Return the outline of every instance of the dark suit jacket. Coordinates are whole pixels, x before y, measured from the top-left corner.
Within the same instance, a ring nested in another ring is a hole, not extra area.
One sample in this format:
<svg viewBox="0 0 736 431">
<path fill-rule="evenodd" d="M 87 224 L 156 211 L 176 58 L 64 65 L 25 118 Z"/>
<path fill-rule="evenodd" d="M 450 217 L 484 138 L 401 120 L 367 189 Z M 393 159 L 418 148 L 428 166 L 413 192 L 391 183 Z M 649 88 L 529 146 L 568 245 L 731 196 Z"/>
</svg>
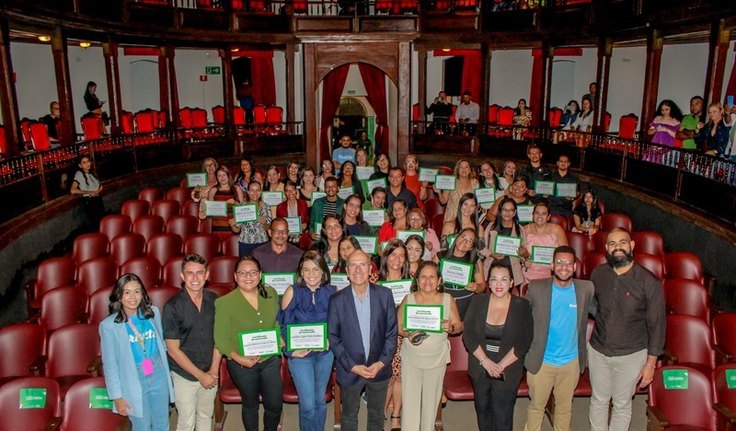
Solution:
<svg viewBox="0 0 736 431">
<path fill-rule="evenodd" d="M 532 316 L 531 309 L 527 300 L 517 296 L 512 296 L 498 354 L 499 358 L 504 357 L 513 347 L 518 360 L 504 371 L 505 382 L 514 387 L 518 387 L 522 375 L 524 358 L 530 346 L 533 337 L 532 328 Z M 479 378 L 486 371 L 472 353 L 480 346 L 483 350 L 486 342 L 485 335 L 485 326 L 491 292 L 474 295 L 465 317 L 464 323 L 463 340 L 468 351 L 468 374 L 474 379 Z"/>
<path fill-rule="evenodd" d="M 383 362 L 385 366 L 372 381 L 381 381 L 389 378 L 391 374 L 391 362 L 397 346 L 397 332 L 396 309 L 391 290 L 385 287 L 369 283 L 371 305 L 369 358 L 365 358 L 364 350 L 357 313 L 355 309 L 352 286 L 348 286 L 331 296 L 328 309 L 328 326 L 330 349 L 334 352 L 337 374 L 337 380 L 340 385 L 355 385 L 367 381 L 350 370 L 356 365 L 364 365 L 369 366 L 378 361 Z"/>
<path fill-rule="evenodd" d="M 525 298 L 530 302 L 534 323 L 534 335 L 532 343 L 525 360 L 525 366 L 529 372 L 536 374 L 541 367 L 546 346 L 549 328 L 551 308 L 552 278 L 533 280 L 530 284 Z M 587 365 L 586 337 L 588 314 L 594 292 L 594 286 L 590 281 L 575 279 L 573 281 L 576 295 L 577 309 L 578 355 L 581 374 Z"/>
</svg>

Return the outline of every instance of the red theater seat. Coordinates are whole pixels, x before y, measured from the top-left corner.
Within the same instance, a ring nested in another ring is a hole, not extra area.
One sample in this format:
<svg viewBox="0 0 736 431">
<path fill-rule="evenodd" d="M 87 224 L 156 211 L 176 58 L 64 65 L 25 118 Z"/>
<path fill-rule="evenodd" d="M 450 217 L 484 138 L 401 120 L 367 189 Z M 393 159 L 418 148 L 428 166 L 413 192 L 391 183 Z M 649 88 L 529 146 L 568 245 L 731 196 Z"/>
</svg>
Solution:
<svg viewBox="0 0 736 431">
<path fill-rule="evenodd" d="M 220 240 L 216 235 L 204 233 L 197 233 L 189 236 L 184 244 L 184 255 L 193 254 L 197 254 L 203 257 L 207 261 L 212 260 L 218 253 L 220 245 Z"/>
<path fill-rule="evenodd" d="M 468 359 L 468 353 L 463 343 L 462 336 L 450 336 L 451 359 L 451 363 L 448 364 L 444 380 L 444 393 L 447 398 L 454 401 L 472 400 L 474 397 L 471 381 L 467 373 Z"/>
<path fill-rule="evenodd" d="M 128 216 L 119 214 L 113 214 L 103 217 L 101 221 L 100 220 L 99 232 L 105 234 L 110 242 L 111 241 L 120 234 L 130 232 L 132 224 L 131 220 Z"/>
<path fill-rule="evenodd" d="M 26 285 L 26 300 L 29 310 L 29 315 L 31 310 L 36 310 L 40 308 L 41 304 L 41 299 L 44 294 L 54 288 L 66 286 L 74 284 L 77 269 L 75 261 L 71 257 L 47 258 L 39 265 L 36 278 Z"/>
<path fill-rule="evenodd" d="M 60 431 L 101 430 L 109 430 L 126 429 L 130 421 L 126 418 L 113 413 L 112 409 L 93 407 L 90 400 L 94 389 L 95 391 L 94 395 L 98 395 L 96 391 L 103 390 L 103 394 L 107 394 L 104 377 L 93 377 L 76 382 L 68 389 L 64 401 L 64 406 L 63 421 L 61 425 Z"/>
<path fill-rule="evenodd" d="M 183 259 L 184 258 L 180 256 L 170 259 L 162 268 L 162 281 L 161 285 L 166 286 L 173 286 L 179 288 L 182 286 L 181 274 Z"/>
<path fill-rule="evenodd" d="M 709 296 L 705 287 L 696 281 L 683 279 L 671 279 L 664 282 L 664 290 L 665 303 L 668 314 L 682 314 L 697 317 L 706 322 L 710 322 Z"/>
<path fill-rule="evenodd" d="M 159 284 L 161 270 L 161 266 L 158 261 L 153 257 L 146 256 L 142 257 L 137 257 L 130 259 L 123 264 L 120 269 L 120 274 L 132 273 L 136 275 L 140 278 L 145 288 L 150 289 Z"/>
<path fill-rule="evenodd" d="M 40 325 L 29 323 L 19 323 L 17 324 L 11 324 L 4 327 L 0 328 L 0 386 L 14 378 L 33 375 L 30 366 L 44 355 L 46 334 L 44 328 Z"/>
<path fill-rule="evenodd" d="M 39 323 L 45 327 L 47 333 L 51 333 L 56 330 L 64 326 L 76 323 L 83 323 L 86 319 L 87 304 L 88 300 L 86 293 L 81 288 L 74 286 L 56 288 L 50 291 L 42 298 Z"/>
<path fill-rule="evenodd" d="M 132 258 L 142 256 L 144 252 L 146 241 L 145 237 L 139 234 L 130 232 L 119 235 L 110 242 L 110 255 L 117 265 L 118 266 L 122 266 L 127 261 Z"/>
<path fill-rule="evenodd" d="M 667 316 L 666 329 L 665 356 L 668 365 L 685 366 L 696 368 L 709 375 L 715 364 L 713 346 L 711 340 L 711 330 L 706 322 L 701 319 L 692 316 L 671 314 Z"/>
<path fill-rule="evenodd" d="M 155 201 L 159 200 L 163 200 L 165 196 L 165 193 L 163 189 L 159 187 L 146 187 L 139 191 L 138 200 L 144 200 L 148 202 L 152 205 Z"/>
<path fill-rule="evenodd" d="M 657 278 L 662 282 L 664 281 L 664 264 L 660 256 L 643 253 L 638 253 L 634 250 L 634 260 L 648 270 Z"/>
<path fill-rule="evenodd" d="M 736 356 L 736 313 L 724 313 L 715 316 L 712 323 L 713 341 L 715 346 L 716 354 L 719 358 L 719 362 L 728 362 L 733 363 Z"/>
<path fill-rule="evenodd" d="M 72 256 L 77 264 L 81 263 L 92 258 L 107 256 L 108 244 L 108 238 L 104 234 L 98 233 L 89 233 L 81 235 L 74 239 Z"/>
<path fill-rule="evenodd" d="M 90 295 L 100 289 L 107 288 L 115 284 L 118 273 L 118 265 L 109 257 L 101 257 L 91 259 L 79 265 L 77 286 Z"/>
<path fill-rule="evenodd" d="M 124 201 L 121 208 L 121 214 L 126 215 L 130 218 L 133 223 L 135 223 L 136 219 L 140 216 L 148 214 L 150 209 L 150 204 L 148 201 L 136 199 Z"/>
<path fill-rule="evenodd" d="M 662 237 L 659 233 L 652 231 L 637 231 L 631 233 L 631 237 L 635 244 L 635 251 L 649 254 L 664 257 L 664 242 Z"/>
<path fill-rule="evenodd" d="M 150 213 L 162 217 L 165 223 L 172 217 L 179 214 L 180 208 L 180 204 L 177 200 L 171 200 L 163 199 L 152 202 Z"/>
<path fill-rule="evenodd" d="M 674 252 L 666 253 L 664 257 L 665 271 L 667 278 L 683 278 L 697 281 L 704 285 L 704 275 L 701 261 L 698 256 L 689 252 L 680 251 Z"/>
<path fill-rule="evenodd" d="M 147 214 L 138 217 L 133 224 L 132 231 L 133 233 L 141 235 L 148 243 L 153 236 L 163 232 L 165 224 L 163 218 L 157 215 L 151 215 Z"/>
<path fill-rule="evenodd" d="M 147 256 L 154 257 L 163 267 L 171 259 L 178 256 L 181 256 L 183 243 L 179 235 L 171 233 L 159 233 L 161 234 L 156 234 L 149 239 L 146 246 L 146 252 Z"/>
<path fill-rule="evenodd" d="M 46 370 L 46 376 L 53 378 L 59 383 L 63 397 L 69 387 L 77 381 L 93 376 L 99 365 L 100 345 L 97 327 L 89 324 L 74 324 L 62 327 L 50 335 L 48 341 L 48 354 L 45 366 Z"/>
<path fill-rule="evenodd" d="M 716 367 L 713 372 L 711 379 L 714 397 L 714 407 L 717 413 L 716 422 L 716 430 L 728 430 L 733 431 L 736 420 L 736 396 L 736 391 L 733 387 L 733 381 L 732 379 L 730 385 L 726 378 L 733 378 L 734 373 L 736 373 L 736 365 L 732 364 L 727 364 Z"/>
<path fill-rule="evenodd" d="M 88 316 L 87 323 L 96 326 L 103 320 L 110 315 L 109 309 L 110 301 L 110 295 L 113 289 L 100 289 L 92 294 L 89 298 L 88 303 Z"/>
<path fill-rule="evenodd" d="M 177 216 L 172 216 L 166 224 L 166 232 L 177 234 L 184 241 L 192 234 L 197 233 L 199 222 L 199 220 L 195 217 L 187 215 L 175 215 Z"/>
<path fill-rule="evenodd" d="M 176 188 L 169 189 L 166 194 L 166 200 L 175 201 L 179 202 L 180 208 L 186 202 L 191 200 L 191 192 L 188 188 L 184 187 L 174 187 Z"/>
<path fill-rule="evenodd" d="M 50 422 L 55 418 L 61 416 L 61 391 L 57 382 L 52 379 L 44 377 L 23 377 L 14 380 L 0 387 L 0 417 L 2 417 L 2 429 L 7 431 L 14 430 L 45 430 Z M 20 402 L 22 396 L 21 392 L 27 389 L 40 389 L 45 391 L 45 401 L 42 406 L 30 408 L 23 407 Z"/>
<path fill-rule="evenodd" d="M 620 118 L 619 125 L 619 130 L 618 135 L 620 138 L 631 139 L 635 138 L 636 129 L 638 122 L 638 118 L 635 114 L 631 113 L 632 114 L 625 115 Z"/>
<path fill-rule="evenodd" d="M 234 273 L 236 264 L 239 258 L 235 256 L 218 256 L 208 262 L 209 278 L 209 284 L 228 284 L 231 288 L 234 284 Z"/>
<path fill-rule="evenodd" d="M 173 286 L 166 285 L 153 288 L 148 290 L 148 293 L 153 305 L 159 308 L 159 310 L 163 310 L 165 304 L 175 295 L 182 290 L 178 288 Z"/>
<path fill-rule="evenodd" d="M 575 250 L 577 258 L 584 262 L 585 258 L 588 253 L 593 251 L 593 245 L 588 235 L 577 232 L 566 231 L 565 234 L 569 245 Z"/>
<path fill-rule="evenodd" d="M 715 431 L 715 414 L 713 413 L 712 390 L 709 378 L 710 372 L 706 374 L 696 369 L 679 366 L 667 366 L 655 370 L 654 378 L 649 387 L 649 404 L 647 410 L 649 421 L 647 428 L 650 431 L 664 430 L 701 431 Z M 664 375 L 677 370 L 683 370 L 687 372 L 687 389 L 666 389 Z"/>
<path fill-rule="evenodd" d="M 602 215 L 602 229 L 610 230 L 616 227 L 625 229 L 630 232 L 633 230 L 633 224 L 630 216 L 626 214 L 620 213 L 607 213 Z"/>
</svg>

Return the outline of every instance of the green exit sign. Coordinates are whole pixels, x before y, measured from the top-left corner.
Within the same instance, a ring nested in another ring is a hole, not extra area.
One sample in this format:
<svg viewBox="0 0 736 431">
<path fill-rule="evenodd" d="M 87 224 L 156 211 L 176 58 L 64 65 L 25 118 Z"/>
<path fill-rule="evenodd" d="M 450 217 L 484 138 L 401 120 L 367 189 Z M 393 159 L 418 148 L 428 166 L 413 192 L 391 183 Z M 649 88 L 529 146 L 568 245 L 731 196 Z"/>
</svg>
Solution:
<svg viewBox="0 0 736 431">
<path fill-rule="evenodd" d="M 218 75 L 222 72 L 221 71 L 219 66 L 206 66 L 205 69 L 205 73 L 208 75 Z"/>
</svg>

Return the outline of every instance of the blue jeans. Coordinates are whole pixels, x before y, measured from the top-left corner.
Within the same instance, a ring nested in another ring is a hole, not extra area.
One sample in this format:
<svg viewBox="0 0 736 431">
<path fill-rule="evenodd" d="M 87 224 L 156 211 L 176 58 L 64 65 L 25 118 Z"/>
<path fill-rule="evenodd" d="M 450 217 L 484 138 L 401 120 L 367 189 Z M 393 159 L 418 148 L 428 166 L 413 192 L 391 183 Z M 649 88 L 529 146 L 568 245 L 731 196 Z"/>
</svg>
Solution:
<svg viewBox="0 0 736 431">
<path fill-rule="evenodd" d="M 154 360 L 154 372 L 148 376 L 144 376 L 141 367 L 137 365 L 138 375 L 142 391 L 143 412 L 134 412 L 129 416 L 132 426 L 132 431 L 169 431 L 169 401 L 170 397 L 168 383 L 169 376 L 162 363 L 160 357 L 157 356 Z"/>
<path fill-rule="evenodd" d="M 326 416 L 326 408 L 325 393 L 332 369 L 334 356 L 330 350 L 325 352 L 312 352 L 303 358 L 289 358 L 288 365 L 298 394 L 299 404 L 300 431 L 324 431 Z"/>
</svg>

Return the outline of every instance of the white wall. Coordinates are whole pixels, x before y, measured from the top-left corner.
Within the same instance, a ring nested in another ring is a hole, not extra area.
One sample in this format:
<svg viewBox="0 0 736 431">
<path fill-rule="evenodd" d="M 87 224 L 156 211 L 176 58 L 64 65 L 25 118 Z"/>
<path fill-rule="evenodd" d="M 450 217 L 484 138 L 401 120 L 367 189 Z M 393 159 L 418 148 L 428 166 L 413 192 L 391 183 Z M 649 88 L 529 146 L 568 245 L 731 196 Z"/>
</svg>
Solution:
<svg viewBox="0 0 736 431">
<path fill-rule="evenodd" d="M 211 108 L 218 105 L 223 105 L 223 82 L 222 75 L 208 75 L 208 80 L 204 82 L 199 81 L 200 75 L 205 75 L 205 66 L 218 66 L 222 73 L 222 62 L 216 50 L 184 49 L 177 49 L 175 56 L 176 75 L 180 107 L 198 107 L 204 109 L 208 112 L 208 116 L 211 120 Z"/>
<path fill-rule="evenodd" d="M 84 100 L 84 94 L 86 90 L 86 86 L 89 81 L 93 81 L 97 84 L 96 95 L 100 101 L 106 101 L 109 99 L 103 51 L 101 46 L 93 46 L 85 49 L 74 45 L 68 45 L 68 57 L 74 114 L 76 119 L 76 125 L 77 131 L 81 133 L 81 117 L 88 112 Z M 109 105 L 105 103 L 102 109 L 109 112 Z"/>
<path fill-rule="evenodd" d="M 641 118 L 642 97 L 644 89 L 644 80 L 646 61 L 646 47 L 614 47 L 612 52 L 607 107 L 612 116 L 610 131 L 617 131 L 620 117 L 632 112 Z"/>
<path fill-rule="evenodd" d="M 490 93 L 489 100 L 490 104 L 497 104 L 501 106 L 516 106 L 519 98 L 529 99 L 531 86 L 531 81 L 533 58 L 531 54 L 531 50 L 497 50 L 492 52 L 490 86 Z"/>
<path fill-rule="evenodd" d="M 123 48 L 118 48 L 118 55 L 119 75 L 120 79 L 121 105 L 123 110 L 133 112 L 148 108 L 160 110 L 160 102 L 158 64 L 159 55 L 125 55 Z M 135 64 L 141 62 L 155 62 L 156 66 L 155 72 L 151 66 L 145 68 L 149 73 L 144 76 L 136 76 L 136 68 Z M 136 86 L 144 85 L 152 89 L 155 84 L 155 91 L 142 99 L 137 95 L 141 94 L 134 90 Z"/>
<path fill-rule="evenodd" d="M 58 98 L 51 44 L 35 44 L 11 42 L 10 47 L 11 58 L 16 79 L 16 89 L 20 119 L 27 117 L 33 119 L 37 119 L 49 113 L 49 103 Z M 81 98 L 79 102 L 83 106 Z"/>
<path fill-rule="evenodd" d="M 690 44 L 664 45 L 661 60 L 658 93 L 658 103 L 666 98 L 674 101 L 684 113 L 689 112 L 689 99 L 696 95 L 703 95 L 704 90 L 709 47 L 707 43 Z M 653 119 L 643 119 L 648 122 Z"/>
</svg>

